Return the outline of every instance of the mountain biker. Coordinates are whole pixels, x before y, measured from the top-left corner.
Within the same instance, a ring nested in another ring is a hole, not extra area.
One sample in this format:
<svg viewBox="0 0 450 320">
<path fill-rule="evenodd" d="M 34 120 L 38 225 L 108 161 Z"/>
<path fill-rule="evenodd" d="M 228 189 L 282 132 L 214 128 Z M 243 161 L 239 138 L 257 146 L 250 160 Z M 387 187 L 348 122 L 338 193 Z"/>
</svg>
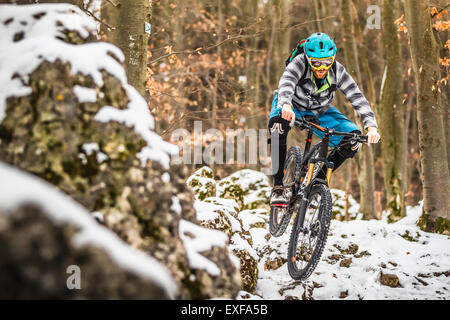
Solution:
<svg viewBox="0 0 450 320">
<path fill-rule="evenodd" d="M 316 117 L 322 127 L 332 128 L 341 132 L 361 132 L 357 126 L 331 105 L 334 98 L 334 92 L 338 89 L 344 94 L 360 117 L 367 131 L 368 143 L 377 143 L 380 138 L 377 127 L 375 116 L 367 100 L 356 83 L 346 70 L 342 64 L 335 60 L 337 49 L 333 39 L 325 33 L 315 33 L 305 40 L 303 52 L 295 57 L 287 66 L 280 80 L 278 89 L 275 93 L 269 120 L 269 129 L 271 133 L 272 149 L 272 162 L 274 185 L 271 195 L 270 204 L 283 206 L 288 204 L 291 194 L 291 189 L 282 187 L 283 172 L 287 149 L 286 141 L 288 133 L 297 118 L 308 116 Z M 347 141 L 348 139 L 333 135 L 330 139 L 330 146 L 337 149 L 328 156 L 327 160 L 334 163 L 334 171 L 347 159 L 352 158 L 359 151 L 361 144 Z M 324 170 L 318 173 L 318 178 L 324 179 L 326 174 Z M 321 132 L 315 130 L 315 134 L 321 138 Z M 275 145 L 278 140 L 278 146 Z"/>
</svg>

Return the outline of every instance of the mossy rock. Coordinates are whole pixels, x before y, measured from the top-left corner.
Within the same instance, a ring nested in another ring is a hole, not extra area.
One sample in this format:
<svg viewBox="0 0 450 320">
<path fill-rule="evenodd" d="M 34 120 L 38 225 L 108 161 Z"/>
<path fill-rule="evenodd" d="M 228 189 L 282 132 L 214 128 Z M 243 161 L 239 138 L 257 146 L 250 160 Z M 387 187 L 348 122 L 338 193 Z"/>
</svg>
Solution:
<svg viewBox="0 0 450 320">
<path fill-rule="evenodd" d="M 240 208 L 242 209 L 244 204 L 244 191 L 239 184 L 230 184 L 222 190 L 222 192 L 217 196 L 227 199 L 233 199 L 238 203 Z"/>
<path fill-rule="evenodd" d="M 417 224 L 422 231 L 427 232 L 432 232 L 446 235 L 450 235 L 450 220 L 447 219 L 443 217 L 432 217 L 424 212 L 423 212 L 417 223 Z"/>
<path fill-rule="evenodd" d="M 385 274 L 381 272 L 380 279 L 381 284 L 387 286 L 394 288 L 396 288 L 400 286 L 400 284 L 398 276 L 394 274 Z"/>
<path fill-rule="evenodd" d="M 189 177 L 186 183 L 192 190 L 196 196 L 198 200 L 203 200 L 209 197 L 214 197 L 216 194 L 216 182 L 214 179 L 197 176 L 193 176 Z"/>
<path fill-rule="evenodd" d="M 359 248 L 360 247 L 356 244 L 352 243 L 348 246 L 349 247 L 343 248 L 337 244 L 332 245 L 339 250 L 342 255 L 355 255 L 357 252 Z"/>
<path fill-rule="evenodd" d="M 233 253 L 240 259 L 241 266 L 240 270 L 242 282 L 243 290 L 252 293 L 255 291 L 258 279 L 258 261 L 253 257 L 245 250 L 233 249 Z"/>
<path fill-rule="evenodd" d="M 348 259 L 344 259 L 340 261 L 340 267 L 344 267 L 349 268 L 352 262 L 352 258 L 346 258 Z"/>
<path fill-rule="evenodd" d="M 268 206 L 268 201 L 267 190 L 270 190 L 270 184 L 267 176 L 260 172 L 247 169 L 237 171 L 231 175 L 221 180 L 217 184 L 217 196 L 225 198 L 234 198 L 239 204 L 241 209 L 253 209 Z M 253 203 L 253 199 L 259 203 Z"/>
<path fill-rule="evenodd" d="M 166 289 L 125 268 L 112 259 L 108 251 L 93 244 L 86 244 L 82 246 L 74 245 L 79 228 L 67 222 L 57 224 L 45 210 L 31 203 L 24 202 L 21 206 L 11 211 L 5 212 L 0 209 L 0 265 L 8 269 L 8 276 L 0 276 L 0 299 L 156 299 L 168 299 Z M 70 274 L 66 273 L 67 268 L 73 265 L 79 267 L 81 272 L 81 290 L 69 290 L 67 284 Z"/>
<path fill-rule="evenodd" d="M 231 220 L 230 222 L 230 217 L 225 214 L 224 212 L 220 211 L 215 211 L 216 217 L 213 219 L 204 220 L 200 221 L 200 224 L 204 227 L 212 229 L 221 231 L 228 235 L 229 238 L 231 238 L 233 234 Z"/>
<path fill-rule="evenodd" d="M 287 259 L 283 257 L 278 257 L 274 259 L 271 259 L 267 258 L 264 264 L 264 269 L 267 270 L 276 270 L 283 266 L 287 261 Z"/>
<path fill-rule="evenodd" d="M 258 190 L 252 191 L 247 195 L 244 198 L 244 204 L 243 209 L 270 209 L 270 196 L 272 188 L 270 187 L 263 187 L 259 189 Z"/>
<path fill-rule="evenodd" d="M 198 224 L 193 206 L 194 196 L 186 184 L 189 169 L 182 165 L 173 165 L 168 168 L 158 161 L 141 161 L 140 151 L 149 144 L 142 135 L 124 123 L 118 121 L 98 122 L 96 117 L 105 105 L 117 112 L 127 110 L 136 91 L 121 80 L 104 70 L 100 71 L 102 80 L 101 84 L 86 74 L 74 73 L 70 63 L 61 60 L 45 61 L 45 56 L 39 66 L 22 80 L 31 89 L 27 96 L 11 97 L 6 100 L 5 115 L 0 124 L 0 160 L 21 168 L 46 180 L 80 203 L 90 212 L 99 212 L 103 215 L 105 225 L 131 245 L 155 257 L 169 269 L 180 288 L 180 299 L 224 297 L 234 298 L 240 289 L 239 272 L 231 262 L 228 249 L 214 247 L 204 254 L 221 269 L 220 276 L 211 276 L 204 271 L 191 268 L 184 245 L 178 233 L 180 220 L 184 219 Z M 96 93 L 96 101 L 81 103 L 75 92 L 75 86 L 87 87 Z M 60 30 L 66 37 L 57 38 L 61 41 L 75 41 L 78 46 L 79 39 L 68 30 Z M 195 272 L 199 288 L 184 286 L 184 280 Z M 99 150 L 89 154 L 83 146 L 94 143 Z M 147 107 L 144 99 L 139 99 L 141 106 Z M 174 198 L 179 204 L 176 210 L 173 204 Z M 104 161 L 99 160 L 100 153 L 104 155 Z M 208 169 L 200 174 L 208 175 Z M 13 60 L 19 57 L 8 57 Z"/>
<path fill-rule="evenodd" d="M 193 191 L 196 196 L 198 200 L 204 200 L 205 198 L 212 197 L 216 196 L 216 182 L 213 178 L 213 172 L 211 168 L 204 166 L 196 171 L 187 179 L 186 183 Z"/>
<path fill-rule="evenodd" d="M 194 176 L 198 176 L 213 179 L 214 177 L 214 175 L 212 169 L 206 166 L 204 166 L 193 173 Z"/>
<path fill-rule="evenodd" d="M 401 237 L 402 237 L 406 240 L 412 242 L 418 242 L 418 237 L 419 239 L 420 235 L 417 231 L 416 233 L 416 237 L 412 236 L 409 230 L 406 230 L 404 234 L 401 235 Z"/>
<path fill-rule="evenodd" d="M 243 291 L 254 292 L 256 286 L 258 275 L 258 271 L 257 267 L 258 261 L 256 253 L 252 251 L 253 241 L 249 230 L 249 225 L 243 222 L 240 215 L 238 205 L 234 199 L 228 199 L 214 197 L 205 199 L 205 202 L 217 205 L 210 219 L 202 215 L 202 220 L 201 225 L 205 227 L 225 232 L 230 237 L 230 247 L 233 252 L 240 260 L 240 272 Z M 259 217 L 258 221 L 263 220 Z"/>
</svg>

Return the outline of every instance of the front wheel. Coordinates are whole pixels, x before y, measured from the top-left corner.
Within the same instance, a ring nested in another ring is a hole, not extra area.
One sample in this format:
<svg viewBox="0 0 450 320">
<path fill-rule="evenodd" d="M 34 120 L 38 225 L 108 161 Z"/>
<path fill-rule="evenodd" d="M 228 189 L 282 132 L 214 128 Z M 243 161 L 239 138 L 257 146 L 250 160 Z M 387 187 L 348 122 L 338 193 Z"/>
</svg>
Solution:
<svg viewBox="0 0 450 320">
<path fill-rule="evenodd" d="M 293 279 L 302 281 L 308 278 L 314 270 L 318 263 L 326 243 L 330 224 L 332 205 L 332 200 L 330 191 L 328 187 L 322 184 L 313 185 L 308 197 L 302 213 L 302 205 L 295 219 L 291 234 L 288 251 L 288 270 L 290 275 Z"/>
</svg>

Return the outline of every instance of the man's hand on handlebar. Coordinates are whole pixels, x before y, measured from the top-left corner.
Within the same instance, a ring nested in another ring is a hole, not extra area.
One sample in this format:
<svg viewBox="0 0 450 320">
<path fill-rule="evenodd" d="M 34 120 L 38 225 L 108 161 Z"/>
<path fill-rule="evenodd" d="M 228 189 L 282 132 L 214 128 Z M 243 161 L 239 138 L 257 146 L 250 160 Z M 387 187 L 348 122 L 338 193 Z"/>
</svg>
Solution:
<svg viewBox="0 0 450 320">
<path fill-rule="evenodd" d="M 368 127 L 368 131 L 367 135 L 368 139 L 367 142 L 368 144 L 375 143 L 375 144 L 379 142 L 380 138 L 380 136 L 378 132 L 376 127 Z"/>
<path fill-rule="evenodd" d="M 290 126 L 292 127 L 294 124 L 296 119 L 294 111 L 292 106 L 288 104 L 284 104 L 282 108 L 282 113 L 281 111 L 282 117 L 282 118 L 288 121 L 290 121 Z"/>
</svg>

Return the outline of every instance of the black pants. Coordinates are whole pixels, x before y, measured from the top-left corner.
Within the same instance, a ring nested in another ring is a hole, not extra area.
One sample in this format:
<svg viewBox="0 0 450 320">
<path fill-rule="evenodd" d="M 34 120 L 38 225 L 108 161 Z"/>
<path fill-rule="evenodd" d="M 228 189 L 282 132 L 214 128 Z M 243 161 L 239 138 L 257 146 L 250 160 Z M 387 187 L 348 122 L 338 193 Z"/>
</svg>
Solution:
<svg viewBox="0 0 450 320">
<path fill-rule="evenodd" d="M 273 180 L 275 187 L 283 184 L 282 182 L 284 175 L 283 169 L 285 164 L 287 149 L 287 136 L 291 128 L 288 121 L 282 118 L 279 116 L 270 118 L 268 125 L 271 139 L 271 151 Z M 347 138 L 343 138 L 334 151 L 329 154 L 327 160 L 334 163 L 334 170 L 341 166 L 344 161 L 349 158 L 353 158 L 359 150 L 359 145 L 356 143 L 350 143 Z M 325 179 L 326 173 L 326 168 L 323 168 L 317 177 L 321 179 Z"/>
</svg>

